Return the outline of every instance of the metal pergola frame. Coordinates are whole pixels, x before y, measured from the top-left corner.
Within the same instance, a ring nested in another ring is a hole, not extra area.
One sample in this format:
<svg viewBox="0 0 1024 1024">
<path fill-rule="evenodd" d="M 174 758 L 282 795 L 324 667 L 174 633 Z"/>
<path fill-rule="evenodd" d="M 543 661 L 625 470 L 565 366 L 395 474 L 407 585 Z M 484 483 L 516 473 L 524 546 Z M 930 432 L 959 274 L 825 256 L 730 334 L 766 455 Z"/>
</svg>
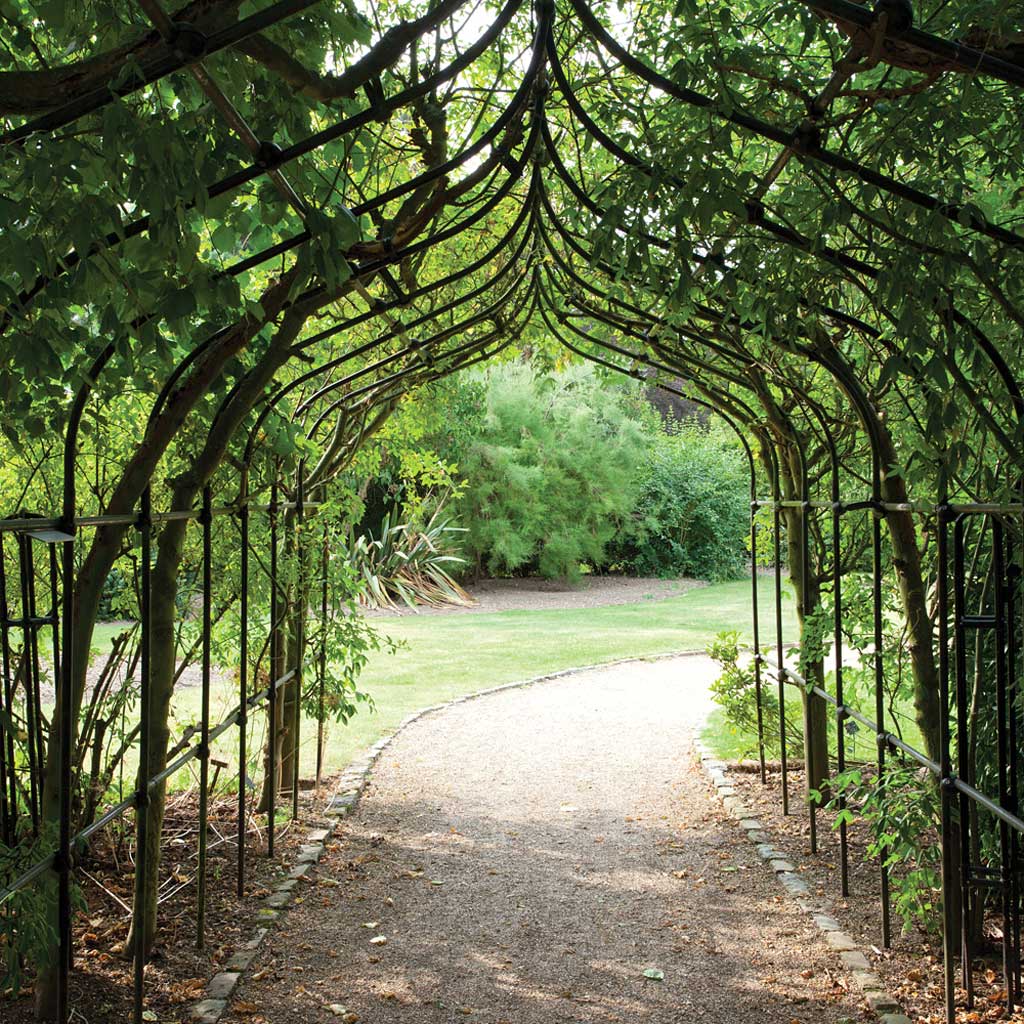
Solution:
<svg viewBox="0 0 1024 1024">
<path fill-rule="evenodd" d="M 886 501 L 881 483 L 887 467 L 875 407 L 862 383 L 800 331 L 771 364 L 753 354 L 744 339 L 758 329 L 707 299 L 683 325 L 623 295 L 621 272 L 563 214 L 569 203 L 599 223 L 608 213 L 563 148 L 563 139 L 586 137 L 614 164 L 678 190 L 687 185 L 615 139 L 587 109 L 555 30 L 570 23 L 621 75 L 779 150 L 771 169 L 744 200 L 745 218 L 735 226 L 841 274 L 875 281 L 880 268 L 820 242 L 769 216 L 762 199 L 791 160 L 863 183 L 1011 256 L 1024 249 L 1024 235 L 988 219 L 980 210 L 925 191 L 822 144 L 816 126 L 847 70 L 839 68 L 800 124 L 782 128 L 678 83 L 621 44 L 586 0 L 507 0 L 475 41 L 413 84 L 387 95 L 382 77 L 413 45 L 467 7 L 468 0 L 446 0 L 415 20 L 396 24 L 341 74 L 348 94 L 366 93 L 366 106 L 285 147 L 256 136 L 203 61 L 315 7 L 321 0 L 283 0 L 210 34 L 171 18 L 157 0 L 139 0 L 163 44 L 151 61 L 106 86 L 5 131 L 0 147 L 21 147 L 184 70 L 211 101 L 219 121 L 248 151 L 252 162 L 225 174 L 207 189 L 207 198 L 235 195 L 246 185 L 266 177 L 304 226 L 310 211 L 288 178 L 291 165 L 326 145 L 376 125 L 385 133 L 389 118 L 455 80 L 527 18 L 533 38 L 513 95 L 459 152 L 352 207 L 352 215 L 377 214 L 457 174 L 443 206 L 403 233 L 358 241 L 344 254 L 352 273 L 343 290 L 318 282 L 284 303 L 281 310 L 322 310 L 353 291 L 366 305 L 301 338 L 295 352 L 364 327 L 376 332 L 365 341 L 268 388 L 246 436 L 234 499 L 218 505 L 208 483 L 198 506 L 154 511 L 148 484 L 130 509 L 83 516 L 75 487 L 81 419 L 117 353 L 112 342 L 91 359 L 69 409 L 64 432 L 63 506 L 58 516 L 0 519 L 0 545 L 10 536 L 18 547 L 18 583 L 10 592 L 0 546 L 0 711 L 14 709 L 18 680 L 12 675 L 12 631 L 24 637 L 29 810 L 37 824 L 36 773 L 45 756 L 39 707 L 39 631 L 50 629 L 59 705 L 74 706 L 75 671 L 87 653 L 75 647 L 76 542 L 90 530 L 135 531 L 141 548 L 141 719 L 146 722 L 151 668 L 150 579 L 154 527 L 173 520 L 193 522 L 202 531 L 202 709 L 199 738 L 155 777 L 140 779 L 133 794 L 73 835 L 73 716 L 61 714 L 60 834 L 56 846 L 0 891 L 0 906 L 23 888 L 56 878 L 60 1019 L 69 1019 L 69 978 L 73 960 L 71 895 L 75 850 L 112 822 L 136 810 L 136 898 L 146 869 L 146 808 L 151 791 L 186 764 L 198 762 L 201 774 L 197 901 L 200 945 L 205 928 L 207 790 L 211 742 L 237 727 L 239 766 L 237 890 L 245 882 L 247 730 L 251 715 L 266 708 L 272 747 L 279 690 L 304 678 L 302 657 L 253 693 L 250 676 L 251 515 L 269 517 L 271 615 L 265 654 L 277 664 L 280 618 L 279 516 L 288 512 L 301 524 L 316 515 L 328 481 L 302 463 L 290 488 L 273 462 L 268 501 L 256 501 L 250 483 L 262 428 L 272 416 L 312 417 L 305 434 L 314 443 L 342 416 L 384 409 L 412 389 L 491 358 L 536 324 L 576 356 L 642 380 L 644 367 L 660 386 L 716 413 L 736 432 L 749 465 L 753 632 L 761 779 L 766 779 L 761 693 L 771 683 L 778 691 L 783 809 L 790 812 L 785 707 L 786 687 L 796 687 L 832 706 L 838 771 L 846 767 L 844 725 L 849 719 L 875 735 L 879 782 L 889 756 L 910 759 L 937 779 L 941 796 L 946 1019 L 953 1024 L 957 951 L 970 1001 L 972 956 L 966 924 L 958 937 L 952 925 L 952 880 L 958 876 L 965 908 L 986 888 L 998 889 L 1003 920 L 1004 974 L 1010 1007 L 1021 1001 L 1021 903 L 1019 715 L 1021 501 L 952 500 L 944 489 L 930 501 Z M 885 720 L 883 646 L 883 526 L 894 516 L 916 516 L 937 538 L 936 592 L 942 737 L 938 762 L 898 737 Z M 783 518 L 794 515 L 807 570 L 811 530 L 819 518 L 829 526 L 832 564 L 834 692 L 807 680 L 787 662 L 781 611 Z M 842 518 L 870 513 L 875 701 L 869 716 L 843 696 Z M 998 56 L 897 22 L 884 2 L 873 10 L 845 0 L 802 0 L 811 10 L 855 27 L 881 53 L 914 50 L 957 71 L 1020 87 L 1024 70 Z M 212 523 L 234 518 L 239 530 L 240 683 L 238 705 L 219 723 L 210 722 Z M 968 631 L 995 637 L 996 794 L 973 785 L 966 759 Z M 151 218 L 145 212 L 82 251 L 68 251 L 55 271 L 21 283 L 17 301 L 0 313 L 0 331 L 14 331 L 41 294 L 80 264 L 150 232 Z M 806 368 L 825 375 L 854 412 L 860 449 L 870 463 L 870 487 L 851 498 L 841 432 L 807 387 Z M 784 497 L 780 451 L 758 407 L 757 374 L 785 396 L 801 425 L 796 440 L 802 494 Z M 473 238 L 491 213 L 515 210 L 498 236 L 414 290 L 404 289 L 391 271 L 403 262 Z M 970 614 L 965 605 L 965 529 L 978 520 L 989 530 L 996 583 L 992 614 Z M 760 509 L 773 515 L 775 656 L 763 646 L 757 580 Z M 953 304 L 948 318 L 974 339 L 1019 422 L 1024 416 L 1024 393 L 997 344 Z M 19 803 L 13 738 L 0 715 L 0 827 L 5 843 L 14 840 Z M 234 278 L 300 251 L 315 234 L 309 226 L 224 268 Z M 227 328 L 199 340 L 165 381 L 149 417 L 153 426 L 170 394 L 224 338 Z M 994 818 L 999 836 L 998 865 L 973 864 L 968 821 L 972 807 Z M 827 320 L 885 344 L 877 330 L 847 310 L 825 307 Z M 134 959 L 134 1021 L 143 1021 L 145 958 L 140 935 Z M 48 612 L 40 613 L 34 545 L 47 544 Z M 671 265 L 674 244 L 652 225 L 633 230 Z M 696 280 L 729 268 L 720 250 L 696 253 Z M 825 448 L 824 480 L 811 487 L 805 439 Z M 881 941 L 891 941 L 888 868 L 881 862 Z M 327 522 L 320 541 L 321 616 L 327 618 Z M 314 531 L 302 528 L 297 559 L 301 573 L 310 572 Z M 268 853 L 274 852 L 276 782 L 270 757 Z M 839 829 L 842 893 L 850 891 L 846 822 Z M 977 416 L 986 416 L 985 399 L 963 379 L 960 386 Z M 140 763 L 146 766 L 151 739 L 144 727 L 139 736 Z M 323 649 L 314 658 L 321 695 L 326 669 Z M 815 805 L 807 802 L 812 847 L 817 847 Z M 295 765 L 291 814 L 298 815 L 298 769 Z M 217 418 L 229 408 L 234 389 L 221 401 Z M 386 297 L 370 297 L 379 282 Z"/>
</svg>

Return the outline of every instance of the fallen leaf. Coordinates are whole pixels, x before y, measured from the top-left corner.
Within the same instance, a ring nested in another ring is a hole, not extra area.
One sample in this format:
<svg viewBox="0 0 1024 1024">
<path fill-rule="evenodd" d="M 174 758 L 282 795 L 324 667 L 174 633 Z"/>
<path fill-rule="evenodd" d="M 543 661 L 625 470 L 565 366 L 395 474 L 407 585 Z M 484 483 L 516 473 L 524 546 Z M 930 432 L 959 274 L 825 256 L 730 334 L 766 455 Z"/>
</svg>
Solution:
<svg viewBox="0 0 1024 1024">
<path fill-rule="evenodd" d="M 664 972 L 658 969 L 653 968 L 649 968 L 643 971 L 643 976 L 648 979 L 658 981 L 664 981 Z"/>
</svg>

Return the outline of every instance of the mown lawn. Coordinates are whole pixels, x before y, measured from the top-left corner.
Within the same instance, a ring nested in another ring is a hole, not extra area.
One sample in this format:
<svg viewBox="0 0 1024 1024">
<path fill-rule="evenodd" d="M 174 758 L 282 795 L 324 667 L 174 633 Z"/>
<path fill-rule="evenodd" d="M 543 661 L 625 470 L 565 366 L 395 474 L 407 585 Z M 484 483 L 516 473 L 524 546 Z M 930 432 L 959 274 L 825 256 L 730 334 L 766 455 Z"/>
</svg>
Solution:
<svg viewBox="0 0 1024 1024">
<path fill-rule="evenodd" d="M 328 770 L 341 768 L 380 737 L 389 733 L 412 711 L 488 687 L 566 669 L 664 653 L 703 650 L 710 639 L 721 630 L 734 629 L 750 641 L 750 580 L 698 587 L 678 597 L 596 608 L 409 616 L 374 619 L 375 628 L 403 646 L 395 653 L 375 652 L 360 679 L 360 688 L 374 700 L 373 712 L 364 707 L 347 726 L 329 722 L 325 763 Z M 174 714 L 179 730 L 199 717 L 199 687 L 181 687 L 175 697 Z M 771 577 L 759 579 L 763 636 L 772 637 L 774 626 Z M 237 696 L 229 683 L 219 683 L 214 690 L 212 704 L 215 721 L 237 703 Z M 315 752 L 316 722 L 308 719 L 303 723 L 303 776 L 311 773 Z M 216 748 L 229 763 L 234 763 L 235 731 L 230 729 Z M 784 612 L 787 635 L 795 635 L 792 606 L 787 600 Z M 257 734 L 249 745 L 256 752 L 262 739 L 263 716 L 257 716 Z M 190 782 L 187 768 L 176 782 L 180 786 Z M 106 632 L 95 640 L 98 648 L 109 638 Z M 250 775 L 259 770 L 253 760 Z"/>
</svg>

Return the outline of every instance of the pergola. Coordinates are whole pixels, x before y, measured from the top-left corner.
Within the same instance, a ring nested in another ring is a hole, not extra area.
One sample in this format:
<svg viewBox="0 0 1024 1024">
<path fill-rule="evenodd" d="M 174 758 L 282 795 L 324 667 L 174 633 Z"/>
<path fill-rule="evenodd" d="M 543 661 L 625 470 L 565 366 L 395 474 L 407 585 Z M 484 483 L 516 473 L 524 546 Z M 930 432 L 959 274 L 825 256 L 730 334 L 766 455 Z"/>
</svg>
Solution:
<svg viewBox="0 0 1024 1024">
<path fill-rule="evenodd" d="M 20 828 L 57 833 L 0 892 L 0 907 L 31 887 L 51 885 L 58 911 L 60 1021 L 67 1020 L 75 849 L 115 819 L 137 810 L 137 879 L 148 872 L 147 806 L 154 790 L 188 761 L 199 762 L 204 802 L 211 741 L 235 729 L 239 745 L 238 892 L 245 882 L 247 726 L 265 712 L 274 731 L 283 690 L 322 685 L 325 655 L 308 654 L 306 636 L 282 647 L 281 533 L 297 533 L 304 584 L 325 588 L 315 607 L 327 617 L 327 528 L 313 528 L 332 479 L 409 391 L 496 356 L 523 338 L 550 338 L 575 356 L 683 393 L 733 427 L 750 459 L 755 686 L 805 693 L 805 745 L 846 768 L 845 735 L 852 722 L 877 736 L 877 786 L 894 756 L 933 774 L 940 790 L 947 1017 L 952 1022 L 957 958 L 970 996 L 971 945 L 954 912 L 994 886 L 1000 902 L 1008 1001 L 1020 1001 L 1019 608 L 1022 395 L 1018 349 L 1022 233 L 1006 213 L 1020 184 L 1019 143 L 1007 139 L 1024 73 L 994 5 L 941 5 L 923 22 L 907 1 L 800 0 L 781 5 L 591 4 L 584 0 L 451 1 L 365 10 L 313 0 L 257 4 L 197 0 L 172 13 L 157 0 L 139 0 L 77 45 L 67 69 L 30 64 L 28 37 L 52 45 L 80 28 L 37 18 L 0 76 L 4 249 L 0 369 L 12 438 L 31 415 L 58 424 L 63 437 L 62 506 L 0 520 L 0 539 L 17 550 L 16 579 L 0 576 L 4 683 L 0 703 L 0 829 L 12 848 Z M 149 722 L 153 538 L 172 522 L 203 532 L 203 711 L 200 735 L 168 763 L 139 729 L 140 782 L 127 800 L 76 828 L 72 753 L 93 620 L 81 608 L 133 531 L 141 547 L 141 723 Z M 84 508 L 77 467 L 84 415 L 98 403 L 116 411 L 119 384 L 142 366 L 156 385 L 145 428 L 102 508 Z M 231 518 L 239 529 L 240 682 L 237 708 L 219 724 L 210 720 L 213 522 Z M 804 622 L 828 594 L 834 675 L 799 671 L 785 651 L 795 637 L 761 635 L 756 588 L 759 532 L 770 533 L 779 608 L 786 562 Z M 844 694 L 844 581 L 858 566 L 871 574 L 873 699 L 864 707 Z M 903 741 L 886 708 L 886 601 L 898 588 L 926 750 Z M 159 510 L 152 496 L 180 431 L 206 402 L 210 430 Z M 995 717 L 987 743 L 995 774 L 977 779 L 967 748 L 978 699 Z M 43 739 L 39 648 L 48 641 L 59 673 L 53 727 Z M 266 432 L 290 421 L 305 439 L 297 470 L 286 478 Z M 269 559 L 251 565 L 251 517 L 270 517 Z M 251 577 L 269 580 L 270 626 L 249 612 Z M 142 1021 L 146 940 L 136 933 L 135 1020 Z M 993 821 L 998 851 L 979 860 L 976 834 Z M 201 807 L 198 900 L 205 900 L 205 801 Z M 781 715 L 782 799 L 789 808 L 786 725 Z M 888 874 L 882 863 L 882 942 L 889 943 Z M 270 758 L 269 852 L 274 852 L 275 758 Z M 16 758 L 15 707 L 23 708 L 29 738 Z M 983 689 L 973 693 L 971 658 L 986 651 Z M 26 673 L 13 671 L 13 636 L 30 652 Z M 959 116 L 972 128 L 959 149 L 949 144 Z M 840 827 L 842 886 L 848 886 L 846 825 Z M 844 528 L 869 540 L 847 554 Z M 265 687 L 255 681 L 262 659 L 273 669 Z M 36 595 L 40 556 L 49 590 Z"/>
</svg>

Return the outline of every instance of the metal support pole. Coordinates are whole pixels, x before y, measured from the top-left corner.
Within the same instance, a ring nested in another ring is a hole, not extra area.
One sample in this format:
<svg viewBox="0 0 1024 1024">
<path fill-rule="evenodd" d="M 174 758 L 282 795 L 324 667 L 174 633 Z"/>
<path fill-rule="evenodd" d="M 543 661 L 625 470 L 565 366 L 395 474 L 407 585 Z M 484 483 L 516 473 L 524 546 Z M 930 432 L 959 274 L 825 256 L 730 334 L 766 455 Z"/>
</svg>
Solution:
<svg viewBox="0 0 1024 1024">
<path fill-rule="evenodd" d="M 324 518 L 321 559 L 321 640 L 319 656 L 318 681 L 318 714 L 316 778 L 317 787 L 321 785 L 324 748 L 325 707 L 325 696 L 327 661 L 328 599 L 328 581 L 329 559 L 327 522 Z"/>
<path fill-rule="evenodd" d="M 22 681 L 25 693 L 25 741 L 28 758 L 30 815 L 34 834 L 38 835 L 40 815 L 39 771 L 41 762 L 41 754 L 37 732 L 40 719 L 33 668 L 34 656 L 34 628 L 31 624 L 31 606 L 29 590 L 29 579 L 33 572 L 30 544 L 30 539 L 22 532 L 18 537 L 20 596 L 23 640 L 22 657 Z"/>
<path fill-rule="evenodd" d="M 844 700 L 842 614 L 841 523 L 843 507 L 838 498 L 838 485 L 834 478 L 832 514 L 833 605 L 833 653 L 835 668 L 837 747 L 837 770 L 841 775 L 846 769 L 845 741 L 845 727 L 847 718 Z M 844 811 L 846 807 L 845 793 L 839 792 L 838 805 L 840 816 L 839 832 L 841 892 L 845 898 L 849 894 L 848 834 Z"/>
<path fill-rule="evenodd" d="M 751 580 L 752 624 L 754 659 L 754 673 L 760 777 L 762 784 L 766 784 L 765 740 L 764 736 L 761 655 L 759 632 L 758 574 L 757 531 L 756 516 L 758 505 L 754 492 L 754 483 L 752 478 L 752 497 L 750 511 Z"/>
<path fill-rule="evenodd" d="M 780 495 L 778 488 L 778 478 L 776 473 L 773 504 L 774 560 L 774 590 L 776 625 L 776 645 L 779 670 L 778 676 L 779 726 L 783 815 L 789 815 L 789 801 L 785 710 L 785 660 L 782 611 L 781 520 Z"/>
<path fill-rule="evenodd" d="M 943 504 L 936 511 L 937 545 L 937 598 L 940 692 L 940 827 L 942 854 L 943 963 L 945 1012 L 946 1024 L 956 1024 L 954 961 L 956 948 L 954 910 L 952 897 L 955 869 L 953 850 L 953 795 L 949 721 L 949 590 L 948 523 L 950 510 Z"/>
<path fill-rule="evenodd" d="M 270 632 L 269 640 L 270 676 L 271 683 L 268 704 L 268 730 L 268 841 L 267 856 L 272 858 L 274 854 L 277 784 L 277 680 L 280 669 L 279 660 L 280 634 L 278 620 L 279 612 L 278 589 L 278 546 L 277 527 L 278 505 L 278 468 L 275 464 L 269 513 L 270 537 Z"/>
<path fill-rule="evenodd" d="M 804 709 L 805 785 L 807 797 L 810 849 L 813 854 L 818 853 L 816 814 L 815 802 L 810 798 L 811 783 L 810 772 L 812 762 L 812 701 L 816 698 L 806 691 L 801 701 Z M 805 615 L 810 581 L 810 547 L 809 526 L 810 504 L 807 488 L 806 467 L 803 463 L 802 483 L 803 495 L 798 511 L 800 524 L 800 535 L 802 570 L 802 587 Z"/>
<path fill-rule="evenodd" d="M 954 539 L 952 572 L 954 583 L 953 621 L 954 673 L 954 703 L 956 720 L 957 764 L 959 778 L 972 785 L 975 781 L 970 762 L 967 681 L 967 636 L 965 622 L 967 616 L 965 568 L 965 517 L 959 516 L 954 519 Z M 961 955 L 962 983 L 965 990 L 968 1007 L 973 1006 L 974 997 L 970 925 L 973 901 L 970 838 L 970 806 L 967 796 L 961 792 L 957 794 L 959 822 L 958 827 L 960 855 L 959 873 L 961 897 Z"/>
<path fill-rule="evenodd" d="M 1019 634 L 1018 605 L 1021 567 L 1017 559 L 1011 530 L 1007 543 L 1006 559 L 1007 567 L 1007 604 L 1006 608 L 1007 638 L 1006 660 L 1009 685 L 1007 698 L 1008 712 L 1008 737 L 1012 768 L 1009 775 L 1009 808 L 1013 814 L 1019 814 L 1018 731 L 1019 698 L 1018 669 Z M 1021 983 L 1021 935 L 1020 834 L 1012 829 L 1010 857 L 1011 912 L 1010 927 L 1013 945 L 1011 959 L 1014 969 L 1012 991 L 1008 990 L 1009 1008 L 1022 1002 Z"/>
<path fill-rule="evenodd" d="M 1007 592 L 1007 574 L 1004 531 L 1002 522 L 998 516 L 992 516 L 993 573 L 995 578 L 994 611 L 997 730 L 997 767 L 1000 806 L 1012 807 L 1009 779 L 1011 754 L 1008 697 L 1010 685 L 1007 661 L 1008 650 L 1007 619 L 1009 600 Z M 1011 829 L 1001 818 L 998 825 L 1000 854 L 999 877 L 1003 921 L 1002 954 L 1004 980 L 1007 993 L 1007 1008 L 1012 1011 L 1018 970 L 1014 963 L 1013 920 L 1013 891 L 1012 878 L 1015 867 L 1012 858 Z"/>
<path fill-rule="evenodd" d="M 199 798 L 199 834 L 198 845 L 196 939 L 198 950 L 204 947 L 205 935 L 207 892 L 208 815 L 210 703 L 212 608 L 212 491 L 208 484 L 204 487 L 200 521 L 202 528 L 202 637 L 201 730 L 199 749 L 200 789 Z"/>
<path fill-rule="evenodd" d="M 294 679 L 292 684 L 294 696 L 292 728 L 293 737 L 292 750 L 292 819 L 297 820 L 299 815 L 301 706 L 303 679 L 302 671 L 305 641 L 305 620 L 308 605 L 306 589 L 305 562 L 305 532 L 304 484 L 305 464 L 300 459 L 296 489 L 295 529 L 296 575 L 295 592 L 297 605 L 294 643 L 295 649 Z"/>
<path fill-rule="evenodd" d="M 60 706 L 60 791 L 59 806 L 60 820 L 57 856 L 59 960 L 58 981 L 58 1016 L 62 1024 L 70 1017 L 70 973 L 73 968 L 73 954 L 71 892 L 71 823 L 72 751 L 75 735 L 74 717 L 72 713 L 74 676 L 76 654 L 73 643 L 75 556 L 74 525 L 69 521 L 66 528 L 69 535 L 62 545 L 63 659 L 60 663 L 60 676 L 57 688 L 57 702 Z M 73 516 L 73 506 L 64 510 L 68 520 Z"/>
<path fill-rule="evenodd" d="M 240 618 L 238 772 L 237 843 L 237 893 L 240 899 L 244 896 L 247 813 L 247 788 L 249 779 L 247 765 L 248 687 L 249 568 L 249 510 L 247 496 L 243 494 L 239 514 L 241 552 L 240 559 Z"/>
<path fill-rule="evenodd" d="M 878 726 L 876 733 L 877 765 L 877 786 L 884 786 L 886 752 L 885 731 L 883 603 L 882 572 L 882 519 L 884 514 L 876 508 L 872 510 L 872 607 L 874 655 L 873 660 L 876 722 Z M 889 874 L 884 851 L 880 857 L 880 893 L 883 948 L 891 948 L 891 931 Z M 877 494 L 878 471 L 876 459 L 875 488 Z"/>
<path fill-rule="evenodd" d="M 6 846 L 13 846 L 18 812 L 17 790 L 15 768 L 14 729 L 6 730 L 0 718 L 0 808 L 3 812 L 3 835 Z M 3 535 L 0 535 L 0 668 L 3 684 L 3 705 L 8 715 L 13 715 L 13 687 L 9 630 L 8 623 L 10 612 L 7 596 L 6 569 L 4 561 Z"/>
<path fill-rule="evenodd" d="M 150 749 L 151 651 L 151 558 L 152 524 L 151 493 L 148 484 L 142 493 L 137 527 L 140 535 L 141 551 L 140 605 L 141 621 L 141 659 L 139 764 L 135 796 L 136 818 L 136 858 L 133 909 L 133 923 L 134 927 L 133 1018 L 134 1024 L 143 1024 L 144 1002 L 144 979 L 146 948 L 145 908 L 145 882 L 147 863 L 149 789 L 148 784 Z"/>
</svg>

